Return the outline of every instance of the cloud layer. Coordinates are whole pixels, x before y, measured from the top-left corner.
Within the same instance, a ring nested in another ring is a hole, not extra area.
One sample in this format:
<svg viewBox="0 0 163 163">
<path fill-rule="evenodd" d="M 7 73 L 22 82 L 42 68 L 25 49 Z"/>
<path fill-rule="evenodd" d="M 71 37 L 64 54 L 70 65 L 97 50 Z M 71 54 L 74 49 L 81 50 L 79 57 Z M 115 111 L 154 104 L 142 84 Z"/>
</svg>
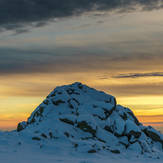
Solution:
<svg viewBox="0 0 163 163">
<path fill-rule="evenodd" d="M 1 9 L 0 14 L 0 30 L 17 30 L 18 30 L 19 33 L 23 31 L 17 29 L 20 29 L 28 25 L 31 26 L 37 27 L 42 26 L 49 22 L 49 21 L 53 21 L 55 19 L 67 17 L 72 16 L 79 15 L 85 12 L 92 11 L 110 11 L 118 9 L 122 12 L 127 12 L 130 10 L 135 10 L 136 7 L 140 5 L 143 10 L 150 10 L 163 7 L 163 0 L 109 0 L 0 0 L 0 5 Z"/>
<path fill-rule="evenodd" d="M 16 48 L 7 48 L 9 47 L 4 48 L 0 47 L 1 54 L 0 57 L 0 75 L 26 74 L 37 73 L 46 73 L 50 72 L 54 73 L 77 72 L 97 72 L 95 71 L 105 72 L 106 71 L 116 75 L 112 76 L 102 76 L 99 78 L 105 78 L 109 77 L 118 78 L 133 78 L 155 76 L 163 76 L 163 72 L 153 72 L 153 69 L 160 69 L 163 67 L 162 65 L 163 55 L 151 55 L 151 56 L 139 54 L 135 55 L 125 54 L 115 54 L 115 52 L 109 53 L 108 51 L 104 52 L 97 48 L 91 48 L 87 47 L 81 48 L 80 47 L 76 48 L 60 47 L 52 49 L 35 49 L 31 48 L 31 50 Z M 143 72 L 152 71 L 149 73 L 124 73 L 127 72 Z"/>
<path fill-rule="evenodd" d="M 121 74 L 117 76 L 114 76 L 114 78 L 134 78 L 147 77 L 163 77 L 163 72 L 153 72 L 151 73 L 137 73 L 125 74 Z"/>
</svg>

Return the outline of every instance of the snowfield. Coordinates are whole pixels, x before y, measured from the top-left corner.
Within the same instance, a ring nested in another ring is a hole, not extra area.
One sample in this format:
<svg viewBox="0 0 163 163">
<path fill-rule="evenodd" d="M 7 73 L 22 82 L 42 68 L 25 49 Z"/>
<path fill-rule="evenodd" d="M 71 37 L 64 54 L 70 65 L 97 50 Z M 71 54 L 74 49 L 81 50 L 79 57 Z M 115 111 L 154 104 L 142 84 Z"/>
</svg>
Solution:
<svg viewBox="0 0 163 163">
<path fill-rule="evenodd" d="M 0 132 L 0 163 L 14 163 L 12 162 L 21 163 L 53 163 L 57 162 L 72 163 L 97 163 L 101 162 L 106 163 L 132 163 L 130 162 L 139 163 L 163 163 L 163 136 L 161 133 L 149 126 L 147 127 L 143 126 L 137 119 L 131 110 L 120 105 L 117 105 L 115 97 L 96 90 L 80 83 L 73 83 L 75 84 L 58 87 L 52 91 L 42 103 L 38 106 L 27 120 L 18 124 L 17 130 L 9 132 Z"/>
</svg>

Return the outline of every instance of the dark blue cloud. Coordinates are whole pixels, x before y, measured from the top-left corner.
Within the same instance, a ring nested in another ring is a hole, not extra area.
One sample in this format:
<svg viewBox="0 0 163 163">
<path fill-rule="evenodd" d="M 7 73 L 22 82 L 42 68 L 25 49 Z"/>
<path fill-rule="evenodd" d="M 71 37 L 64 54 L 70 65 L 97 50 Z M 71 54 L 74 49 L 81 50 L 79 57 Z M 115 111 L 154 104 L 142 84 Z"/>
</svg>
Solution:
<svg viewBox="0 0 163 163">
<path fill-rule="evenodd" d="M 163 77 L 163 72 L 152 72 L 150 73 L 139 73 L 125 74 L 121 74 L 117 76 L 113 76 L 113 78 L 133 78 L 148 77 Z"/>
<path fill-rule="evenodd" d="M 118 54 L 112 53 L 108 55 L 108 51 L 103 51 L 99 48 L 85 47 L 54 47 L 53 49 L 43 48 L 36 49 L 32 48 L 23 50 L 19 48 L 4 48 L 0 47 L 0 75 L 6 75 L 24 73 L 46 73 L 51 72 L 49 73 L 75 72 L 100 71 L 107 70 L 110 72 L 119 72 L 120 69 L 122 72 L 128 70 L 146 70 L 150 69 L 151 65 L 156 67 L 156 61 L 158 66 L 162 64 L 163 56 L 161 55 L 150 55 L 152 56 L 147 55 L 142 57 L 142 54 L 132 55 L 122 54 L 124 53 Z M 163 73 L 157 73 L 141 74 L 135 73 L 137 74 L 123 74 L 113 77 L 116 78 L 128 78 L 142 76 L 162 75 L 163 77 Z M 102 75 L 98 78 L 103 79 L 107 79 L 109 75 Z M 139 60 L 143 63 L 138 67 L 137 65 Z M 152 61 L 155 60 L 155 62 Z"/>
<path fill-rule="evenodd" d="M 111 11 L 116 9 L 120 9 L 123 12 L 128 12 L 128 10 L 134 10 L 135 6 L 139 5 L 141 6 L 143 10 L 150 10 L 163 7 L 163 0 L 108 0 L 0 0 L 0 30 L 14 30 L 20 28 L 22 28 L 28 25 L 34 27 L 42 26 L 49 22 L 49 21 L 53 21 L 56 18 L 71 17 L 69 16 L 79 15 L 87 11 L 92 11 L 96 10 L 101 11 Z"/>
<path fill-rule="evenodd" d="M 15 48 L 0 48 L 0 75 L 18 74 L 25 73 L 31 73 L 58 72 L 69 72 L 84 71 L 88 70 L 89 67 L 91 71 L 93 68 L 94 70 L 97 66 L 96 61 L 97 58 L 102 58 L 105 56 L 99 56 L 97 55 L 89 49 L 73 48 L 66 47 L 62 47 L 60 48 L 56 48 L 48 50 L 40 48 L 39 50 L 37 49 L 27 50 L 23 50 Z M 82 54 L 87 54 L 85 55 Z M 89 61 L 94 61 L 92 62 Z"/>
</svg>

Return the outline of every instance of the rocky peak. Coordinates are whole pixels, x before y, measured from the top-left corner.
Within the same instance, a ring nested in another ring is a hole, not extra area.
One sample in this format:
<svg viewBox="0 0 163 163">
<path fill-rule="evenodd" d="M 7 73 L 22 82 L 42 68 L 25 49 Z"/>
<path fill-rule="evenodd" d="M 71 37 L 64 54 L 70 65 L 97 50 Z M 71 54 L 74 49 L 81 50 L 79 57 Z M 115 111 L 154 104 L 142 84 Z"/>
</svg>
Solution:
<svg viewBox="0 0 163 163">
<path fill-rule="evenodd" d="M 78 115 L 79 110 L 80 111 L 87 112 L 88 106 L 91 107 L 96 107 L 95 103 L 109 107 L 115 107 L 116 105 L 116 100 L 113 96 L 105 94 L 104 92 L 98 91 L 94 89 L 80 83 L 76 82 L 76 83 L 69 85 L 58 87 L 55 88 L 47 97 L 36 109 L 31 115 L 28 119 L 27 124 L 30 124 L 34 122 L 39 122 L 43 120 L 48 114 L 52 112 L 56 109 L 57 110 L 53 113 L 56 114 L 74 114 Z M 63 107 L 63 108 L 59 110 L 56 108 L 61 108 L 59 107 Z"/>
<path fill-rule="evenodd" d="M 130 109 L 117 104 L 115 97 L 89 87 L 80 83 L 76 82 L 76 83 L 55 88 L 47 97 L 34 111 L 28 119 L 27 122 L 22 122 L 18 124 L 17 131 L 20 132 L 20 131 L 25 133 L 29 131 L 32 132 L 31 136 L 33 140 L 38 141 L 49 139 L 56 141 L 64 140 L 73 143 L 74 147 L 89 153 L 93 153 L 101 151 L 109 151 L 113 153 L 120 153 L 123 151 L 127 151 L 132 150 L 137 153 L 140 154 L 146 153 L 151 154 L 156 153 L 163 150 L 163 135 L 151 127 L 146 127 L 141 124 L 133 113 Z M 83 146 L 87 146 L 87 148 L 83 148 Z"/>
</svg>

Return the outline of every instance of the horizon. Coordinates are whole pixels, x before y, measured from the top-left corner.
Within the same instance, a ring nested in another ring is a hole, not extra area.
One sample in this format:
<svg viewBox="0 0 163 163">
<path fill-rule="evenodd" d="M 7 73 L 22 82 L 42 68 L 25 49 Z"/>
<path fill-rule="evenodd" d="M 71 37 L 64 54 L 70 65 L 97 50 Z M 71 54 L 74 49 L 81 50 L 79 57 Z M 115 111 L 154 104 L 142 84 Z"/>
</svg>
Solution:
<svg viewBox="0 0 163 163">
<path fill-rule="evenodd" d="M 144 1 L 138 0 L 129 1 L 114 0 L 110 1 L 104 0 L 87 1 L 82 1 L 71 0 L 68 4 L 66 0 L 57 1 L 53 0 L 41 1 L 31 0 L 21 2 L 13 0 L 13 4 L 9 0 L 0 2 L 0 6 L 4 9 L 0 17 L 0 101 L 0 130 L 10 130 L 15 129 L 18 122 L 26 120 L 33 111 L 52 90 L 57 86 L 69 84 L 78 81 L 96 89 L 103 91 L 116 97 L 119 104 L 130 108 L 138 118 L 144 125 L 150 125 L 163 132 L 163 63 L 163 1 L 157 0 Z"/>
</svg>

